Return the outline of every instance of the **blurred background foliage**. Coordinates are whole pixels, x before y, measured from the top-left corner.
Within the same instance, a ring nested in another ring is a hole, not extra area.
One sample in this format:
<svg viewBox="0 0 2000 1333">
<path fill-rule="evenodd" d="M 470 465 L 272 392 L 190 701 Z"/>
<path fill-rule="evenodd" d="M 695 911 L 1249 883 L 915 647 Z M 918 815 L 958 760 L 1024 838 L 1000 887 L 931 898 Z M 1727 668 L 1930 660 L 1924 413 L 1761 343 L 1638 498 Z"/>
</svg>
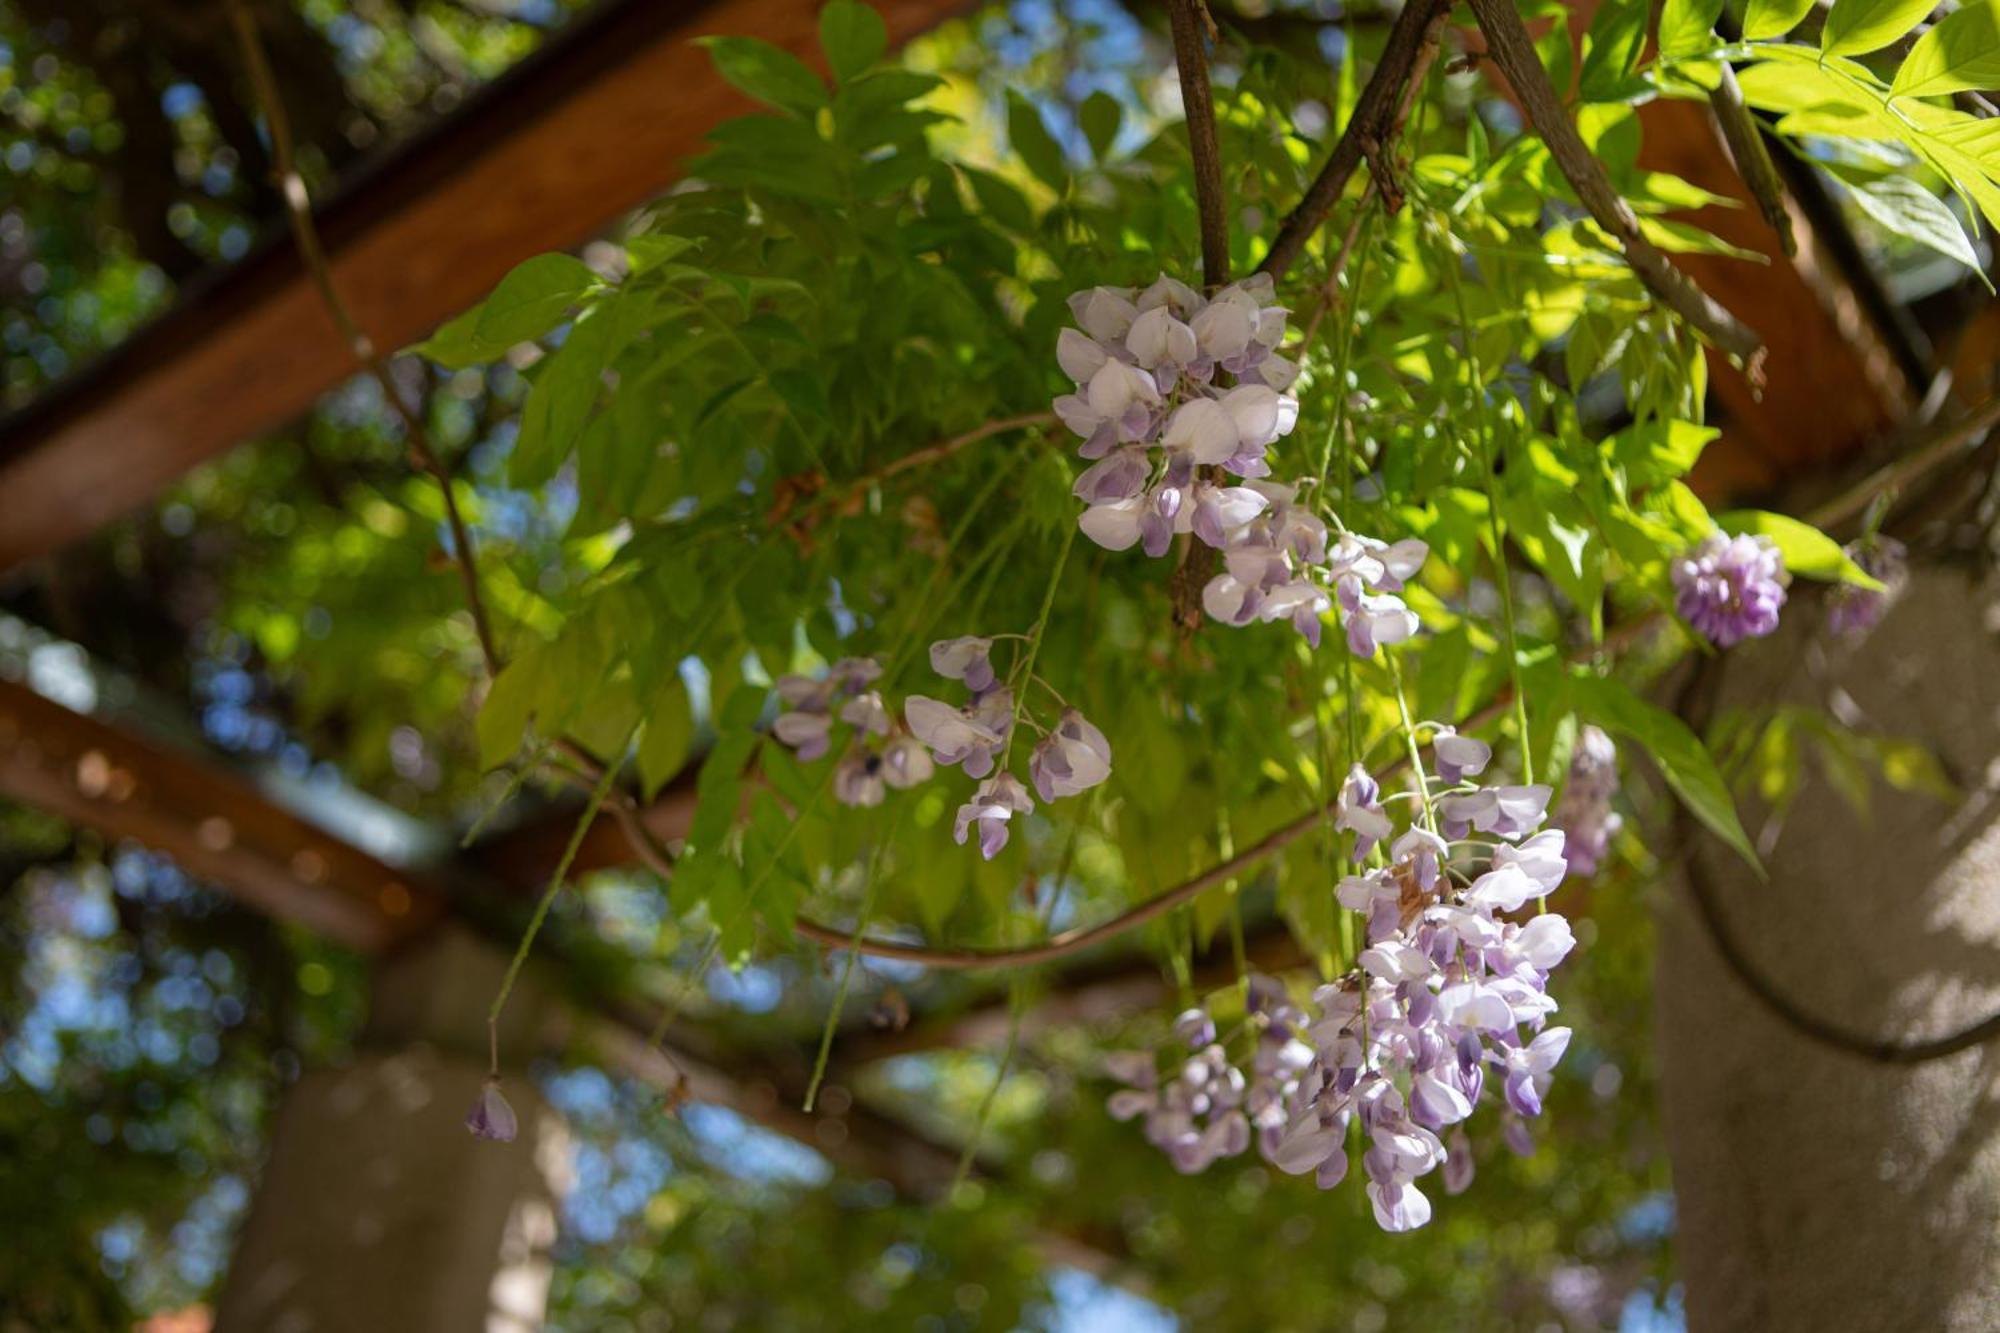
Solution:
<svg viewBox="0 0 2000 1333">
<path fill-rule="evenodd" d="M 763 435 L 745 495 L 743 454 L 690 449 L 635 473 L 603 470 L 637 450 L 521 446 L 524 411 L 575 330 L 530 355 L 398 365 L 474 501 L 491 596 L 516 642 L 553 657 L 579 625 L 614 642 L 588 669 L 627 688 L 592 692 L 580 728 L 614 736 L 677 689 L 684 735 L 662 778 L 714 736 L 730 691 L 831 656 L 860 629 L 864 652 L 976 627 L 1026 628 L 1071 504 L 1054 452 L 1033 437 L 994 455 L 1017 473 L 980 530 L 987 570 L 961 601 L 901 606 L 1000 464 L 969 463 L 925 487 L 880 492 L 866 521 L 803 525 L 747 562 L 729 534 L 764 518 L 780 477 L 846 474 L 1047 396 L 1060 294 L 1092 281 L 1144 281 L 1197 250 L 1161 12 L 1106 0 L 1019 0 L 949 23 L 910 46 L 899 67 L 941 81 L 854 117 L 843 190 L 886 155 L 935 176 L 926 252 L 891 246 L 909 180 L 888 174 L 816 236 L 843 264 L 771 253 L 743 217 L 749 199 L 810 231 L 798 176 L 769 181 L 768 142 L 723 142 L 701 171 L 743 196 L 677 195 L 583 255 L 598 275 L 625 280 L 670 237 L 699 238 L 700 283 L 655 288 L 654 329 L 680 320 L 674 372 L 705 390 L 651 405 L 692 441 Z M 678 1115 L 580 1050 L 538 1072 L 577 1140 L 551 1323 L 573 1329 L 715 1327 L 1565 1329 L 1674 1328 L 1673 1211 L 1657 1124 L 1649 1022 L 1651 865 L 1635 832 L 1614 869 L 1575 894 L 1581 945 L 1557 987 L 1577 1039 L 1532 1158 L 1481 1142 L 1478 1183 L 1415 1237 L 1380 1234 L 1354 1187 L 1325 1194 L 1243 1158 L 1186 1181 L 1102 1108 L 1101 1052 L 1158 1039 L 1153 1011 L 1022 1030 L 1018 1041 L 898 1056 L 853 1089 L 979 1159 L 979 1180 L 923 1208 L 720 1109 L 690 1105 Z M 20 1220 L 0 1257 L 0 1329 L 116 1328 L 212 1295 L 247 1203 L 273 1102 L 304 1064 L 339 1059 L 364 1021 L 364 963 L 237 907 L 157 858 L 10 807 L 0 810 L 0 1216 Z M 479 651 L 441 548 L 438 496 L 416 479 L 376 386 L 356 380 L 292 428 L 202 468 L 159 504 L 5 590 L 0 667 L 11 679 L 75 675 L 72 646 L 238 760 L 306 785 L 373 798 L 449 841 L 495 804 L 506 782 L 477 724 Z M 0 402 L 16 408 L 275 231 L 277 204 L 222 10 L 155 0 L 0 0 Z M 1074 601 L 1043 660 L 1117 741 L 1129 783 L 1070 848 L 1039 823 L 1012 861 L 988 868 L 936 836 L 947 809 L 933 790 L 885 813 L 918 827 L 885 913 L 960 938 L 1003 939 L 1143 894 L 1318 796 L 1333 755 L 1300 717 L 1331 716 L 1329 661 L 1280 640 L 1214 659 L 1193 685 L 1172 668 L 1137 571 L 1079 549 Z M 1413 188 L 1431 204 L 1483 176 L 1456 216 L 1491 281 L 1466 293 L 1486 364 L 1574 382 L 1517 441 L 1595 454 L 1606 429 L 1699 414 L 1699 356 L 1668 326 L 1632 322 L 1637 289 L 1579 254 L 1559 282 L 1544 257 L 1534 170 L 1503 156 L 1512 113 L 1440 75 Z M 314 189 L 323 196 L 536 48 L 580 7 L 560 0 L 269 0 L 259 7 Z M 704 952 L 708 921 L 647 877 L 607 872 L 558 909 L 556 944 L 605 992 L 661 998 L 697 967 L 703 984 L 680 1021 L 743 1049 L 809 1051 L 836 984 L 812 956 L 779 953 L 733 972 Z M 1386 15 L 1249 1 L 1216 16 L 1251 54 L 1218 70 L 1237 236 L 1269 230 L 1334 132 Z M 1450 349 L 1424 332 L 1456 319 L 1424 206 L 1362 239 L 1366 353 L 1355 362 L 1385 467 L 1451 451 L 1403 447 L 1465 393 Z M 1444 632 L 1415 683 L 1420 714 L 1449 716 L 1491 684 L 1493 642 L 1471 617 L 1482 508 L 1446 474 L 1388 480 L 1457 498 L 1395 520 L 1420 526 L 1451 567 L 1422 609 Z M 1336 945 L 1310 894 L 1320 847 L 1148 930 L 1140 951 L 1167 964 L 1285 918 L 1316 948 Z M 925 1021 L 1008 997 L 986 984 L 864 963 L 849 1017 L 910 1007 Z M 1723 753 L 1742 780 L 1782 792 L 1816 721 L 1736 718 Z M 1603 582 L 1554 556 L 1527 590 L 1534 633 L 1557 643 Z M 1295 742 L 1284 766 L 1265 750 L 1182 752 L 1175 709 Z M 1892 738 L 1815 740 L 1829 760 L 1932 779 Z M 632 534 L 639 504 L 685 495 L 708 521 Z M 858 820 L 806 836 L 813 863 L 838 863 L 864 832 Z M 1621 187 L 1662 208 L 1689 196 L 1626 161 Z M 1042 1237 L 1084 1237 L 1121 1266 L 1092 1276 Z M 1517 512 L 1560 511 L 1550 473 L 1526 469 Z M 1022 871 L 1074 853 L 1075 876 L 1035 898 Z M 1636 127 L 1609 105 L 1588 126 L 1610 155 Z M 866 387 L 839 404 L 814 400 L 826 377 Z M 1890 233 L 1873 237 L 1889 268 L 1917 263 Z M 922 348 L 915 326 L 950 328 L 954 346 Z M 1662 798 L 1634 782 L 1635 830 Z M 656 429 L 606 412 L 592 431 Z M 852 880 L 796 886 L 839 902 Z M 552 668 L 547 694 L 592 684 Z M 1027 1013 L 1051 977 L 1017 982 Z M 774 782 L 811 783 L 768 754 Z M 529 790 L 510 818 L 556 796 Z"/>
</svg>

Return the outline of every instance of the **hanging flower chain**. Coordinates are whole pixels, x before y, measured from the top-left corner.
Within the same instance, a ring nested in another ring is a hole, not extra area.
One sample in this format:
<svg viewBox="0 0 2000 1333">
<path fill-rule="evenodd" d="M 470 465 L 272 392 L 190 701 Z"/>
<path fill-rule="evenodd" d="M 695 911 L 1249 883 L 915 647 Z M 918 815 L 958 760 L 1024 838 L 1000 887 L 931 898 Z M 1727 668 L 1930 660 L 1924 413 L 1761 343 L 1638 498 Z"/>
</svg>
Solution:
<svg viewBox="0 0 2000 1333">
<path fill-rule="evenodd" d="M 1377 646 L 1414 637 L 1419 620 L 1397 595 L 1429 553 L 1420 540 L 1390 544 L 1344 531 L 1330 543 L 1326 522 L 1297 500 L 1297 486 L 1271 481 L 1267 450 L 1298 421 L 1297 366 L 1274 351 L 1287 335 L 1287 309 L 1277 306 L 1269 274 L 1224 287 L 1210 299 L 1164 274 L 1144 291 L 1100 286 L 1078 292 L 1068 301 L 1079 326 L 1061 331 L 1056 359 L 1078 389 L 1054 400 L 1055 413 L 1084 441 L 1078 452 L 1091 463 L 1074 485 L 1086 507 L 1078 521 L 1084 536 L 1112 551 L 1139 545 L 1150 557 L 1165 555 L 1176 534 L 1185 533 L 1224 554 L 1224 570 L 1206 584 L 1202 604 L 1211 618 L 1232 625 L 1288 620 L 1317 648 L 1322 614 L 1338 605 L 1351 651 L 1369 657 Z M 1244 485 L 1221 485 L 1218 472 L 1244 479 Z"/>
<path fill-rule="evenodd" d="M 898 719 L 870 686 L 882 673 L 874 659 L 842 658 L 822 677 L 787 675 L 776 681 L 776 693 L 790 708 L 775 719 L 771 733 L 805 763 L 824 757 L 832 748 L 837 724 L 851 729 L 833 776 L 834 797 L 843 806 L 879 806 L 889 788 L 908 789 L 931 779 L 937 765 L 956 766 L 981 783 L 957 812 L 953 832 L 960 845 L 976 830 L 982 855 L 989 860 L 1008 844 L 1011 819 L 1034 810 L 1027 786 L 1006 767 L 1015 725 L 1021 720 L 1041 735 L 1029 758 L 1029 778 L 1044 804 L 1081 793 L 1104 782 L 1111 774 L 1111 748 L 1104 734 L 1078 710 L 1065 704 L 1051 725 L 1043 726 L 1012 684 L 1004 684 L 991 663 L 994 638 L 964 636 L 931 644 L 930 664 L 942 678 L 964 682 L 972 696 L 962 708 L 918 693 L 907 696 Z M 1054 688 L 1017 660 L 1020 690 L 1038 685 L 1062 703 Z"/>
<path fill-rule="evenodd" d="M 1282 1171 L 1313 1174 L 1321 1188 L 1333 1188 L 1348 1174 L 1350 1126 L 1360 1134 L 1366 1189 L 1379 1225 L 1394 1232 L 1420 1227 L 1431 1217 L 1431 1203 L 1416 1182 L 1440 1167 L 1446 1193 L 1458 1194 L 1472 1182 L 1473 1160 L 1465 1128 L 1492 1081 L 1497 1087 L 1503 1137 L 1519 1152 L 1533 1151 L 1525 1121 L 1539 1115 L 1547 1079 L 1569 1043 L 1570 1029 L 1545 1025 L 1558 1006 L 1547 992 L 1548 976 L 1575 944 L 1568 921 L 1552 912 L 1507 919 L 1557 887 L 1565 876 L 1564 833 L 1541 828 L 1551 793 L 1547 786 L 1479 785 L 1473 781 L 1492 757 L 1487 744 L 1432 724 L 1435 773 L 1402 795 L 1416 813 L 1399 834 L 1374 779 L 1357 765 L 1338 796 L 1336 824 L 1356 834 L 1355 859 L 1377 864 L 1339 882 L 1336 898 L 1366 918 L 1365 947 L 1350 972 L 1300 1004 L 1273 978 L 1251 977 L 1246 988 L 1247 1069 L 1231 1060 L 1207 1012 L 1191 1009 L 1177 1020 L 1174 1033 L 1190 1054 L 1163 1077 L 1150 1053 L 1124 1052 L 1109 1058 L 1108 1072 L 1129 1086 L 1109 1099 L 1110 1113 L 1121 1119 L 1144 1115 L 1147 1137 L 1187 1173 L 1251 1146 Z"/>
</svg>

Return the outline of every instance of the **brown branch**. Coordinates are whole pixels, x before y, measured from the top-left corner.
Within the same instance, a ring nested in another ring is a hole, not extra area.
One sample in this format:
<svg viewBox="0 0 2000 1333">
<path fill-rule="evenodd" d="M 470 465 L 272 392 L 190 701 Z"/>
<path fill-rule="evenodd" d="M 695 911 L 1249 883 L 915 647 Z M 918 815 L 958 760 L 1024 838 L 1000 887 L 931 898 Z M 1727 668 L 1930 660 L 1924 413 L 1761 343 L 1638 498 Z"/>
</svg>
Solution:
<svg viewBox="0 0 2000 1333">
<path fill-rule="evenodd" d="M 302 260 L 321 299 L 356 358 L 376 382 L 389 405 L 403 423 L 411 450 L 421 467 L 439 482 L 463 591 L 489 675 L 497 675 L 502 665 L 478 583 L 474 546 L 455 495 L 451 475 L 433 446 L 418 412 L 406 400 L 378 349 L 358 325 L 336 289 L 330 264 L 313 219 L 308 193 L 295 165 L 289 120 L 251 13 L 243 0 L 229 0 L 229 9 L 247 71 L 269 134 L 277 186 L 284 200 L 288 221 Z"/>
<path fill-rule="evenodd" d="M 1410 0 L 1391 28 L 1382 54 L 1330 156 L 1293 211 L 1284 220 L 1258 270 L 1280 278 L 1293 266 L 1309 240 L 1338 204 L 1355 170 L 1364 162 L 1366 144 L 1393 141 L 1395 118 L 1422 59 L 1428 67 L 1424 52 L 1436 53 L 1451 0 Z"/>
<path fill-rule="evenodd" d="M 1967 452 L 2000 423 L 2000 398 L 1991 399 L 1961 419 L 1938 426 L 1899 457 L 1875 471 L 1847 491 L 1813 510 L 1807 520 L 1819 527 L 1832 526 L 1863 514 L 1876 496 L 1892 491 Z"/>
<path fill-rule="evenodd" d="M 1204 284 L 1210 292 L 1228 282 L 1229 251 L 1221 166 L 1199 0 L 1167 0 L 1193 168 L 1201 239 Z"/>
<path fill-rule="evenodd" d="M 1400 193 L 1391 194 L 1386 188 L 1394 182 L 1393 158 L 1396 144 L 1401 141 L 1416 99 L 1438 54 L 1448 10 L 1434 16 L 1424 35 L 1392 120 L 1388 149 L 1371 148 L 1368 141 L 1360 145 L 1372 171 L 1321 287 L 1321 296 L 1301 335 L 1301 349 L 1311 346 L 1326 312 L 1339 300 L 1339 283 L 1354 250 L 1372 200 L 1379 194 L 1391 212 L 1399 211 L 1402 203 Z"/>
<path fill-rule="evenodd" d="M 1351 258 L 1376 193 L 1376 180 L 1372 176 L 1364 188 L 1326 277 L 1320 286 L 1320 297 L 1301 334 L 1299 355 L 1313 344 L 1325 316 L 1339 300 L 1339 286 L 1346 267 Z"/>
<path fill-rule="evenodd" d="M 1201 241 L 1204 288 L 1211 293 L 1229 281 L 1228 229 L 1210 81 L 1204 45 L 1202 0 L 1168 0 L 1168 11 L 1190 145 Z M 1179 560 L 1168 582 L 1173 621 L 1188 635 L 1198 629 L 1202 618 L 1201 591 L 1215 571 L 1218 554 L 1197 539 L 1184 537 Z M 1218 479 L 1221 470 L 1211 467 L 1202 469 L 1210 481 Z"/>
<path fill-rule="evenodd" d="M 1743 362 L 1752 381 L 1759 381 L 1763 345 L 1758 335 L 1716 302 L 1642 235 L 1637 217 L 1610 184 L 1600 164 L 1585 145 L 1553 87 L 1512 0 L 1468 0 L 1488 44 L 1488 54 L 1510 84 L 1531 122 L 1589 214 L 1620 245 L 1632 270 L 1657 298 L 1713 344 Z"/>
<path fill-rule="evenodd" d="M 990 421 L 961 434 L 912 451 L 842 487 L 843 498 L 873 487 L 901 473 L 938 462 L 950 457 L 967 447 L 996 435 L 1020 429 L 1030 429 L 1052 425 L 1058 420 L 1054 411 L 1039 411 Z"/>
<path fill-rule="evenodd" d="M 1796 257 L 1798 249 L 1782 183 L 1757 122 L 1747 106 L 1732 67 L 1725 61 L 1718 61 L 1720 81 L 1710 95 L 1711 109 L 1741 179 L 1750 191 L 1761 215 L 1777 234 L 1783 254 L 1788 258 Z"/>
</svg>

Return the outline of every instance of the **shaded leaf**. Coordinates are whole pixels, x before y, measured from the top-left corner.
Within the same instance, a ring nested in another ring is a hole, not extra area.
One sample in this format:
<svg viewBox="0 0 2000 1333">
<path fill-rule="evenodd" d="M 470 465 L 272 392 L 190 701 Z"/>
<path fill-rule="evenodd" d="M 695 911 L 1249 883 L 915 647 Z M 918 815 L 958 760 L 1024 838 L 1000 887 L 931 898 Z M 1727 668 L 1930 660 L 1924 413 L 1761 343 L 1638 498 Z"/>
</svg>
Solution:
<svg viewBox="0 0 2000 1333">
<path fill-rule="evenodd" d="M 814 72 L 794 55 L 758 38 L 739 36 L 716 36 L 699 39 L 709 50 L 717 71 L 731 84 L 751 97 L 783 110 L 808 117 L 829 102 L 826 87 Z"/>
<path fill-rule="evenodd" d="M 887 31 L 882 19 L 872 7 L 850 0 L 833 0 L 821 12 L 819 18 L 819 34 L 821 46 L 837 78 L 843 83 L 861 74 L 883 56 L 887 47 Z"/>
<path fill-rule="evenodd" d="M 1587 673 L 1571 677 L 1568 690 L 1579 715 L 1638 744 L 1651 755 L 1666 781 L 1693 816 L 1762 873 L 1760 861 L 1742 825 L 1729 790 L 1706 747 L 1682 719 L 1638 697 L 1620 682 Z"/>
</svg>

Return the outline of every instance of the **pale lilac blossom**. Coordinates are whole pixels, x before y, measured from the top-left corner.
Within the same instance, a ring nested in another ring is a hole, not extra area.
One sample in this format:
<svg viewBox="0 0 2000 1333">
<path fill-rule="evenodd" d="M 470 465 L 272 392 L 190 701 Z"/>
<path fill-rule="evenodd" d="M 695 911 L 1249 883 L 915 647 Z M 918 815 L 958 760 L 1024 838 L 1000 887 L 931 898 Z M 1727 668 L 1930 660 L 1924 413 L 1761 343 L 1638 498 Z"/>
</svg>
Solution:
<svg viewBox="0 0 2000 1333">
<path fill-rule="evenodd" d="M 1111 747 L 1102 732 L 1075 709 L 1065 710 L 1054 729 L 1036 746 L 1030 761 L 1031 777 L 1037 792 L 1045 803 L 1080 793 L 1105 781 L 1111 773 Z"/>
<path fill-rule="evenodd" d="M 515 1111 L 501 1091 L 499 1077 L 486 1078 L 479 1096 L 465 1117 L 466 1127 L 474 1137 L 499 1142 L 510 1142 L 517 1137 L 518 1123 Z"/>
<path fill-rule="evenodd" d="M 1727 648 L 1747 638 L 1766 636 L 1776 629 L 1785 597 L 1783 557 L 1774 543 L 1760 535 L 1729 535 L 1716 532 L 1672 562 L 1670 574 L 1676 590 L 1675 609 L 1679 616 L 1718 648 Z"/>
<path fill-rule="evenodd" d="M 1880 591 L 1842 582 L 1832 589 L 1827 615 L 1828 629 L 1835 634 L 1859 636 L 1874 628 L 1891 602 L 1906 583 L 1908 577 L 1906 548 L 1896 539 L 1877 534 L 1847 544 L 1846 553 L 1863 571 L 1885 586 Z"/>
<path fill-rule="evenodd" d="M 1552 820 L 1567 835 L 1564 849 L 1569 873 L 1585 876 L 1594 875 L 1602 862 L 1612 839 L 1622 827 L 1622 817 L 1611 808 L 1618 786 L 1617 748 L 1609 736 L 1595 725 L 1586 725 L 1579 729 L 1563 791 Z"/>
<path fill-rule="evenodd" d="M 929 657 L 933 670 L 947 679 L 961 680 L 976 694 L 982 694 L 993 687 L 996 677 L 990 661 L 993 639 L 975 636 L 962 636 L 936 642 L 930 646 Z"/>
<path fill-rule="evenodd" d="M 1450 786 L 1483 772 L 1492 756 L 1491 745 L 1476 738 L 1459 735 L 1452 727 L 1439 727 L 1433 741 L 1433 753 L 1439 779 Z"/>
<path fill-rule="evenodd" d="M 1012 774 L 1003 771 L 981 782 L 970 800 L 958 808 L 954 823 L 954 839 L 964 846 L 970 832 L 977 829 L 979 850 L 985 859 L 992 860 L 1009 841 L 1010 823 L 1013 815 L 1030 813 L 1034 806 L 1025 788 Z"/>
</svg>

